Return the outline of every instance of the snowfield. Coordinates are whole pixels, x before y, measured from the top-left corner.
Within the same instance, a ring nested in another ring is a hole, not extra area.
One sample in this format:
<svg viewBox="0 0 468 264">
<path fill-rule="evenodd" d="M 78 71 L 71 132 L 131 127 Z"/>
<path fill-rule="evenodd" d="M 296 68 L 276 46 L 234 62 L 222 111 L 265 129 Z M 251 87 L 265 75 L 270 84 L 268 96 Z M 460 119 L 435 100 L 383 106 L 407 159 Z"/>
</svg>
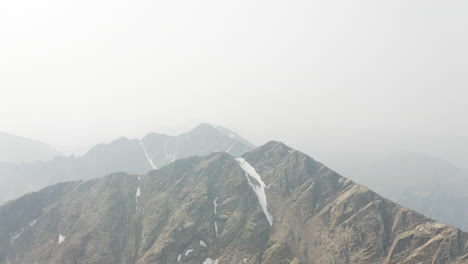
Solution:
<svg viewBox="0 0 468 264">
<path fill-rule="evenodd" d="M 270 225 L 272 226 L 273 222 L 273 218 L 271 214 L 269 212 L 267 206 L 267 201 L 265 191 L 266 186 L 264 182 L 262 180 L 260 176 L 256 171 L 254 167 L 253 167 L 244 159 L 240 157 L 239 158 L 235 158 L 241 168 L 245 171 L 249 184 L 252 188 L 256 195 L 262 208 L 265 215 Z M 259 185 L 253 184 L 251 178 L 255 179 L 256 181 Z"/>
</svg>

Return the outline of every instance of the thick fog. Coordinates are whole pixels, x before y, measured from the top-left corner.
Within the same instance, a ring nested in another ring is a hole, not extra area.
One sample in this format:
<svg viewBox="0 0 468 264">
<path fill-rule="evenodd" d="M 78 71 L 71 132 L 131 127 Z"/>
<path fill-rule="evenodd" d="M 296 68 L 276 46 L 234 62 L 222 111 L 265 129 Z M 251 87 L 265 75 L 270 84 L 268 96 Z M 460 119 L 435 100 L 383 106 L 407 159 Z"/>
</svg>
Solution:
<svg viewBox="0 0 468 264">
<path fill-rule="evenodd" d="M 170 133 L 180 133 L 202 122 L 216 123 L 228 127 L 258 145 L 272 139 L 280 140 L 334 167 L 358 159 L 394 151 L 416 152 L 436 156 L 468 169 L 468 33 L 468 1 L 463 1 L 227 1 L 112 1 L 108 0 L 58 1 L 17 0 L 0 2 L 0 130 L 46 142 L 65 154 L 80 153 L 96 143 L 110 141 L 121 136 L 140 137 L 151 131 Z"/>
</svg>

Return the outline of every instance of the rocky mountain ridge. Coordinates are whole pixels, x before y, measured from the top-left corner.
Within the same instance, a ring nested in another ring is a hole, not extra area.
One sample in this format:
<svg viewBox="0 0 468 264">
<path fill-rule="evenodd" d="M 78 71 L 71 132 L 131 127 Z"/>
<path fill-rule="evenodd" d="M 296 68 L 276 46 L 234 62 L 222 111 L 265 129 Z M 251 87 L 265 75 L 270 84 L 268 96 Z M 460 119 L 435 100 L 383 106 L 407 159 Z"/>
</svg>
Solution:
<svg viewBox="0 0 468 264">
<path fill-rule="evenodd" d="M 205 263 L 233 263 L 237 264 L 280 263 L 292 264 L 305 263 L 408 263 L 453 263 L 460 264 L 468 262 L 468 234 L 456 228 L 445 225 L 385 199 L 365 187 L 354 183 L 300 152 L 292 149 L 279 142 L 271 142 L 236 158 L 226 153 L 215 153 L 207 156 L 182 159 L 143 175 L 119 173 L 95 180 L 58 184 L 0 206 L 0 263 Z"/>
</svg>

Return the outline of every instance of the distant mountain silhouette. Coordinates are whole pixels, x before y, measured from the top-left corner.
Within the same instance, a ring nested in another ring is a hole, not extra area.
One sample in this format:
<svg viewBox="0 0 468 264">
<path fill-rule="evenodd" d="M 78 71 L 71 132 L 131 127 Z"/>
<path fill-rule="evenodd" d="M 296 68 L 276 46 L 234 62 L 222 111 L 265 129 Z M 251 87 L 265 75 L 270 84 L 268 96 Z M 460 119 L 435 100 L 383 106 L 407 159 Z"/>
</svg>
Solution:
<svg viewBox="0 0 468 264">
<path fill-rule="evenodd" d="M 49 160 L 60 154 L 57 150 L 50 146 L 46 144 L 39 141 L 13 135 L 8 133 L 0 132 L 0 162 L 19 163 L 25 162 L 29 162 L 42 161 Z"/>
<path fill-rule="evenodd" d="M 84 180 L 102 177 L 108 174 L 117 172 L 142 173 L 165 165 L 175 160 L 186 157 L 207 155 L 213 152 L 225 151 L 235 156 L 241 155 L 255 146 L 233 132 L 223 127 L 206 124 L 201 124 L 192 130 L 177 136 L 172 136 L 150 133 L 142 139 L 134 139 L 120 138 L 108 144 L 101 144 L 94 147 L 83 156 L 59 157 L 49 161 L 15 164 L 0 162 L 0 204 L 8 200 L 32 191 L 36 191 L 46 186 L 57 183 L 74 180 Z"/>
</svg>

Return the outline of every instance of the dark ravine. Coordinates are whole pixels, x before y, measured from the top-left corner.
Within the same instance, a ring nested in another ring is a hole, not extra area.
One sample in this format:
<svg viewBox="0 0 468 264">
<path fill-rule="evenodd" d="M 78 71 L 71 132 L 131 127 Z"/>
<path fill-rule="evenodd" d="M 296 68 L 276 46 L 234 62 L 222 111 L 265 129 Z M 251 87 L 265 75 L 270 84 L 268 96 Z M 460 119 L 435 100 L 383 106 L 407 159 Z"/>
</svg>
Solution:
<svg viewBox="0 0 468 264">
<path fill-rule="evenodd" d="M 261 207 L 262 184 L 243 170 L 235 157 L 223 152 L 178 160 L 144 175 L 117 173 L 100 179 L 55 185 L 0 206 L 0 263 L 113 263 L 162 263 L 178 263 L 291 264 L 354 263 L 411 264 L 468 263 L 468 234 L 402 207 L 343 177 L 311 158 L 278 142 L 270 142 L 241 156 L 256 170 L 264 184 L 268 211 Z M 268 222 L 267 213 L 272 215 L 272 225 Z"/>
<path fill-rule="evenodd" d="M 144 173 L 154 168 L 161 167 L 170 163 L 177 159 L 195 156 L 203 156 L 215 152 L 224 151 L 236 156 L 254 148 L 252 144 L 228 129 L 218 126 L 206 124 L 201 124 L 190 131 L 177 136 L 173 136 L 151 133 L 140 140 L 134 139 L 120 138 L 108 144 L 101 144 L 94 147 L 83 156 L 59 157 L 49 161 L 17 164 L 5 163 L 0 162 L 0 204 L 10 199 L 16 198 L 29 192 L 36 191 L 49 185 L 61 182 L 79 180 L 86 180 L 101 177 L 114 172 Z"/>
</svg>

